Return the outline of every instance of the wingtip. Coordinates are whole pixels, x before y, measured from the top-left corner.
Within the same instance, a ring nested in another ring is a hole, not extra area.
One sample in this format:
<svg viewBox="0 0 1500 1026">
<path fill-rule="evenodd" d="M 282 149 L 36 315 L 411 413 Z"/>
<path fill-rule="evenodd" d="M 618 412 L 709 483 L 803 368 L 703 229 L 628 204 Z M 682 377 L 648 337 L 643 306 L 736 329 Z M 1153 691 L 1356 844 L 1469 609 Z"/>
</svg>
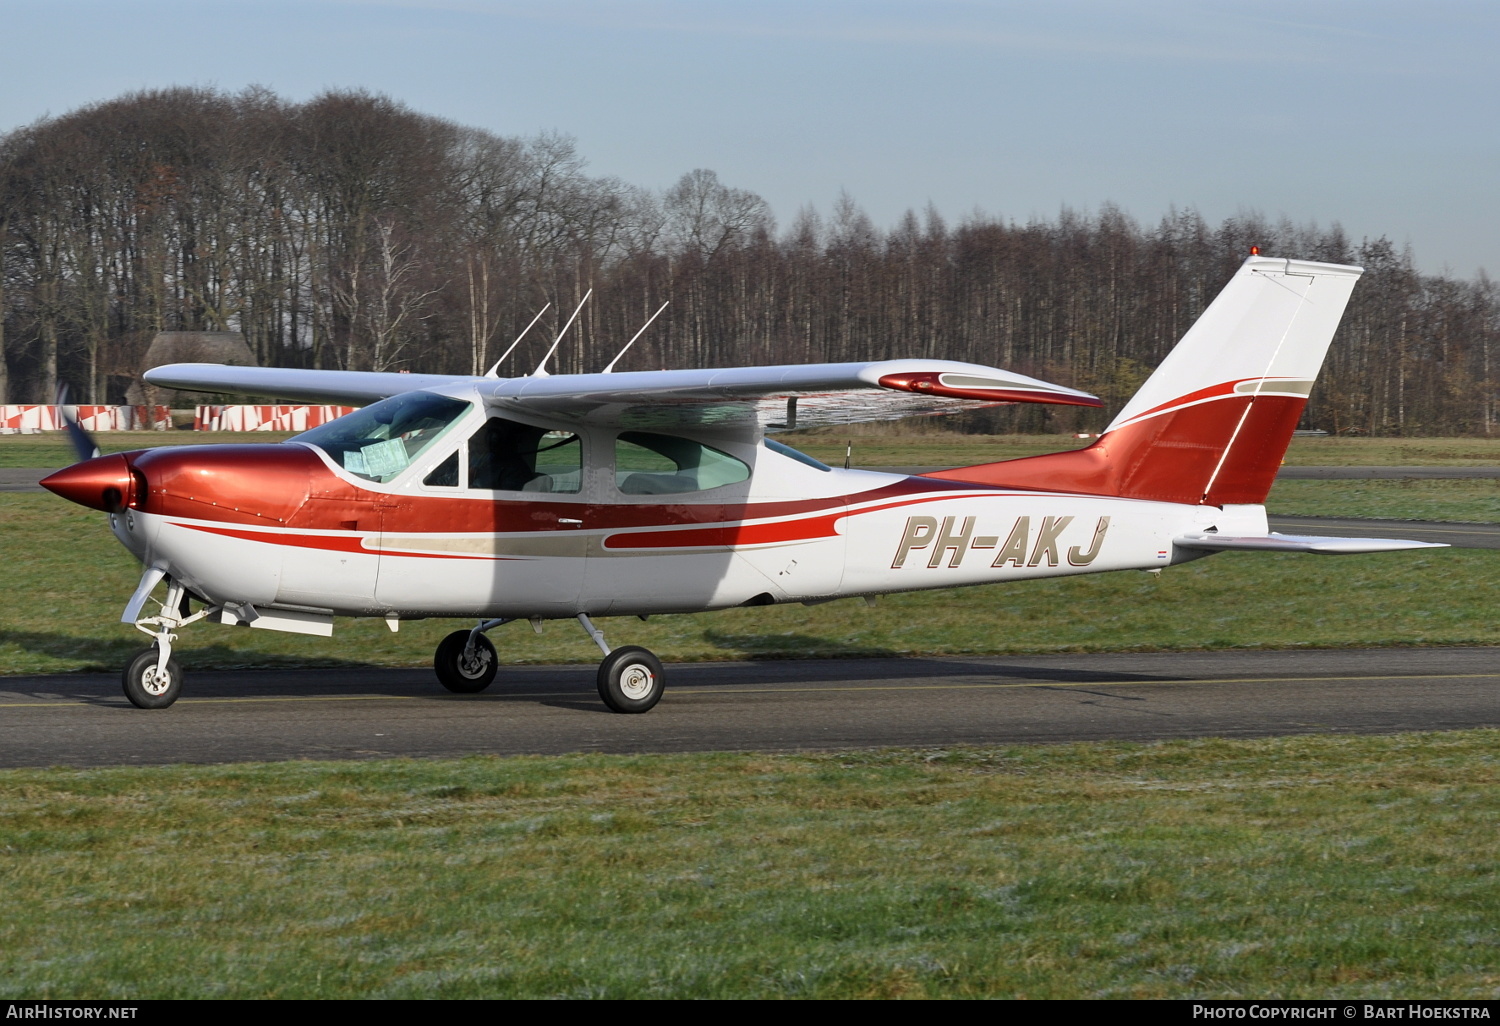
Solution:
<svg viewBox="0 0 1500 1026">
<path fill-rule="evenodd" d="M 930 396 L 991 402 L 1063 405 L 1099 408 L 1104 405 L 1102 400 L 1088 393 L 1040 382 L 983 377 L 972 373 L 939 372 L 890 373 L 877 379 L 882 387 Z"/>
</svg>

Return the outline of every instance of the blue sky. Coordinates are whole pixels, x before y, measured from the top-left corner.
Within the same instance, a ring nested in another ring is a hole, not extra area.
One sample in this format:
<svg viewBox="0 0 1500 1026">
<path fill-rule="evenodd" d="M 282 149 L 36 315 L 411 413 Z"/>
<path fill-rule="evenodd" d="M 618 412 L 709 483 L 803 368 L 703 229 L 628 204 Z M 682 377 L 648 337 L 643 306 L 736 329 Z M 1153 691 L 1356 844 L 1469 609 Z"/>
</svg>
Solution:
<svg viewBox="0 0 1500 1026">
<path fill-rule="evenodd" d="M 298 101 L 335 86 L 381 91 L 420 111 L 508 135 L 555 131 L 575 136 L 592 172 L 659 189 L 698 166 L 765 197 L 784 226 L 808 203 L 826 212 L 844 189 L 882 226 L 930 203 L 952 221 L 976 209 L 1020 221 L 1113 202 L 1148 225 L 1174 206 L 1198 208 L 1210 221 L 1248 211 L 1325 224 L 1338 220 L 1356 238 L 1383 234 L 1413 249 L 1424 271 L 1500 275 L 1500 2 L 1307 0 L 1295 5 L 1169 0 L 1153 3 L 1053 0 L 1048 3 L 730 0 L 306 0 L 0 1 L 7 57 L 0 67 L 0 131 L 136 89 L 181 84 L 236 89 L 257 83 Z"/>
</svg>

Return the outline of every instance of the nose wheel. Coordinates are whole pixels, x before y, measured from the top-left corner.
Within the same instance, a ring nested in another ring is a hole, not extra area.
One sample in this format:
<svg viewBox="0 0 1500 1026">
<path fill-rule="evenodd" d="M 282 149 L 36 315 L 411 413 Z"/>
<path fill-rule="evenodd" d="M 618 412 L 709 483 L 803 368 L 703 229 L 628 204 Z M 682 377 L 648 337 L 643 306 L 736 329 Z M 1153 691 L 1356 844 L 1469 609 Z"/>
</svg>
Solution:
<svg viewBox="0 0 1500 1026">
<path fill-rule="evenodd" d="M 125 696 L 134 706 L 144 709 L 159 709 L 168 707 L 176 701 L 181 689 L 183 677 L 176 660 L 169 657 L 163 662 L 159 648 L 154 644 L 140 651 L 125 668 L 122 677 L 122 685 Z"/>
</svg>

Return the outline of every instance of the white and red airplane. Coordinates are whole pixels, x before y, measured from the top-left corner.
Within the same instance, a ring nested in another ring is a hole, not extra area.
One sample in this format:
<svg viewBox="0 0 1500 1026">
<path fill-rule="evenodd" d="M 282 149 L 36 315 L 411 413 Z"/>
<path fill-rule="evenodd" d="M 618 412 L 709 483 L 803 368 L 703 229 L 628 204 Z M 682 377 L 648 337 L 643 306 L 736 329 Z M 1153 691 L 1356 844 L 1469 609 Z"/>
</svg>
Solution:
<svg viewBox="0 0 1500 1026">
<path fill-rule="evenodd" d="M 88 459 L 43 480 L 54 493 L 108 513 L 112 531 L 146 568 L 121 618 L 155 639 L 124 671 L 124 692 L 137 707 L 164 708 L 178 697 L 183 677 L 171 653 L 177 630 L 197 620 L 322 635 L 332 634 L 335 616 L 383 617 L 394 631 L 401 620 L 456 616 L 479 621 L 446 637 L 435 652 L 436 676 L 452 692 L 478 692 L 493 681 L 499 659 L 485 632 L 510 621 L 575 618 L 605 654 L 597 675 L 600 697 L 616 712 L 646 712 L 663 694 L 662 665 L 643 647 L 610 648 L 591 617 L 689 612 L 1174 565 L 1222 550 L 1358 553 L 1426 547 L 1415 541 L 1287 536 L 1268 531 L 1265 500 L 1361 268 L 1252 256 L 1097 441 L 1087 448 L 915 476 L 832 468 L 765 437 L 777 431 L 1019 402 L 1103 405 L 1093 396 L 994 368 L 935 360 L 621 373 L 547 374 L 510 378 L 176 365 L 151 370 L 148 381 L 177 388 L 373 404 L 281 444 L 167 447 Z M 142 615 L 163 581 L 159 613 Z"/>
</svg>

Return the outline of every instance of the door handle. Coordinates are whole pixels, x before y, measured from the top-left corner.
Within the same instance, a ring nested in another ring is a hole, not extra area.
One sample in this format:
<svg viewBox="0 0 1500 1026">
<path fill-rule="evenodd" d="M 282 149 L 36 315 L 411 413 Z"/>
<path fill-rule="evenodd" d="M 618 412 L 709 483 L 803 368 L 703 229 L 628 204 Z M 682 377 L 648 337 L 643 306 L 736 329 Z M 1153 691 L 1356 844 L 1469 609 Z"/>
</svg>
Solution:
<svg viewBox="0 0 1500 1026">
<path fill-rule="evenodd" d="M 582 520 L 570 518 L 559 518 L 557 522 L 560 526 L 577 527 L 582 527 Z"/>
</svg>

